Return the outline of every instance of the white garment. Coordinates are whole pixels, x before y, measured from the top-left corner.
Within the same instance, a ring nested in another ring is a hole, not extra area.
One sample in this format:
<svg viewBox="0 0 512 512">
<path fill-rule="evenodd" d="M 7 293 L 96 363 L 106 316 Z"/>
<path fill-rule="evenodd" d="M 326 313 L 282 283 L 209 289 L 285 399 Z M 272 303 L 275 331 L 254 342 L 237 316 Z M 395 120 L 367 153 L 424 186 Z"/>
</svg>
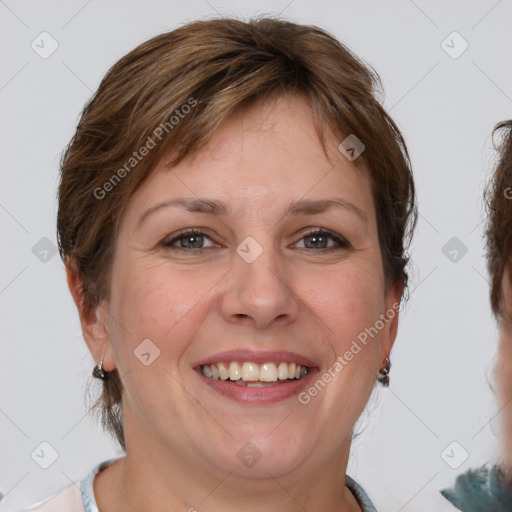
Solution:
<svg viewBox="0 0 512 512">
<path fill-rule="evenodd" d="M 50 497 L 23 510 L 22 512 L 99 512 L 96 504 L 93 487 L 94 478 L 98 472 L 122 458 L 111 459 L 97 464 L 80 482 L 80 486 L 71 484 L 57 494 Z"/>
</svg>

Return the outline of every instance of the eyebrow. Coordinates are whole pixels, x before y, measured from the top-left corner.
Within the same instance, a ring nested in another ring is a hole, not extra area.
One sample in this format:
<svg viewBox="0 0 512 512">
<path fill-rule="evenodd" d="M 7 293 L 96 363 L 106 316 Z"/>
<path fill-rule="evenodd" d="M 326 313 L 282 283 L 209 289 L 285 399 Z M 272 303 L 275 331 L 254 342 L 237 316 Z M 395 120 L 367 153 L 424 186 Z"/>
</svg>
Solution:
<svg viewBox="0 0 512 512">
<path fill-rule="evenodd" d="M 170 207 L 181 207 L 191 212 L 204 213 L 219 216 L 224 216 L 231 212 L 231 207 L 222 201 L 214 199 L 196 198 L 174 198 L 154 205 L 144 212 L 137 224 L 137 230 L 145 219 L 154 212 L 163 208 Z M 333 207 L 343 208 L 359 217 L 363 222 L 367 223 L 368 219 L 365 213 L 358 207 L 354 204 L 342 198 L 330 198 L 313 200 L 309 199 L 304 199 L 288 204 L 282 216 L 283 217 L 291 215 L 312 215 L 321 213 Z"/>
</svg>

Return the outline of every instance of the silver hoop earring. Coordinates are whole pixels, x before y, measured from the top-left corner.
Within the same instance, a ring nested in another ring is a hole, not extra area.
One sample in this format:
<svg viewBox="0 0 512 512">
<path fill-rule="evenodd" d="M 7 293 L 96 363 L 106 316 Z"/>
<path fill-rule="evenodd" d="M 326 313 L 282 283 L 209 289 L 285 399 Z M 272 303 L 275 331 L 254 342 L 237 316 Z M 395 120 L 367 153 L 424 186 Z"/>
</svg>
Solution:
<svg viewBox="0 0 512 512">
<path fill-rule="evenodd" d="M 389 385 L 389 376 L 391 365 L 390 359 L 386 357 L 386 361 L 387 361 L 385 366 L 379 370 L 379 372 L 377 380 L 381 383 L 383 387 L 388 387 Z"/>
<path fill-rule="evenodd" d="M 107 379 L 106 378 L 106 374 L 107 372 L 102 369 L 102 365 L 104 357 L 105 356 L 103 356 L 100 363 L 95 366 L 92 372 L 93 377 L 103 380 Z"/>
</svg>

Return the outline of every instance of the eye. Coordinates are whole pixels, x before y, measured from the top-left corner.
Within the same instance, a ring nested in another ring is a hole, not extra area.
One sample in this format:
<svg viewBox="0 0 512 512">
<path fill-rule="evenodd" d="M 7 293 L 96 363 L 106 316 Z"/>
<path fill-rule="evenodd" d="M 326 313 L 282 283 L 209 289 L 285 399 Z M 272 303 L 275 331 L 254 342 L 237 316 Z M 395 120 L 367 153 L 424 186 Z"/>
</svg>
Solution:
<svg viewBox="0 0 512 512">
<path fill-rule="evenodd" d="M 166 248 L 181 249 L 185 250 L 190 249 L 202 250 L 210 247 L 204 247 L 204 240 L 207 239 L 212 240 L 205 233 L 197 229 L 189 229 L 179 233 L 171 239 L 167 239 L 162 242 L 162 246 Z M 210 245 L 212 247 L 219 244 Z"/>
<path fill-rule="evenodd" d="M 344 238 L 325 229 L 318 229 L 306 233 L 301 240 L 305 240 L 306 247 L 301 247 L 299 248 L 312 249 L 318 249 L 333 250 L 341 248 L 350 248 L 351 246 L 349 242 Z M 329 239 L 335 242 L 338 247 L 334 246 L 328 246 Z M 309 240 L 309 247 L 307 246 Z"/>
<path fill-rule="evenodd" d="M 192 228 L 183 231 L 168 239 L 165 239 L 161 244 L 164 248 L 181 250 L 199 252 L 214 247 L 220 246 L 207 235 L 199 229 Z M 298 247 L 301 249 L 319 249 L 327 251 L 351 248 L 351 244 L 344 238 L 326 229 L 320 228 L 307 233 L 300 239 L 305 242 L 303 247 Z M 205 246 L 205 240 L 209 240 L 212 242 L 210 246 Z M 329 240 L 335 242 L 329 246 Z"/>
</svg>

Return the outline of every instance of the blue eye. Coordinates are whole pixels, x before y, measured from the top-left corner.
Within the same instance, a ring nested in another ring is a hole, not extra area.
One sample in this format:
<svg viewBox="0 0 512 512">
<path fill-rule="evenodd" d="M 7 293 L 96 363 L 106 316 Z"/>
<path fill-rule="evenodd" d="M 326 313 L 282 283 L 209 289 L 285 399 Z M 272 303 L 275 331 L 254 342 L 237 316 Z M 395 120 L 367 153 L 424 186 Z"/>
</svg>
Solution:
<svg viewBox="0 0 512 512">
<path fill-rule="evenodd" d="M 201 231 L 194 229 L 190 229 L 180 233 L 179 235 L 175 237 L 170 240 L 165 240 L 162 244 L 165 248 L 186 249 L 194 249 L 199 250 L 209 248 L 203 246 L 205 238 L 211 239 Z M 180 240 L 180 244 L 176 246 L 174 245 Z"/>
<path fill-rule="evenodd" d="M 189 251 L 200 252 L 215 247 L 220 246 L 201 230 L 194 228 L 183 231 L 173 238 L 164 240 L 161 245 L 167 249 L 175 249 Z M 299 247 L 302 249 L 306 249 L 328 251 L 339 249 L 346 249 L 351 248 L 350 243 L 344 238 L 324 229 L 317 229 L 304 234 L 300 240 L 310 240 L 309 244 L 305 243 L 306 247 Z M 205 246 L 205 240 L 209 240 L 213 243 L 209 246 Z M 329 240 L 334 241 L 334 245 L 329 246 Z"/>
<path fill-rule="evenodd" d="M 312 247 L 304 247 L 307 249 L 319 249 L 330 250 L 342 248 L 350 248 L 349 242 L 342 237 L 338 236 L 331 232 L 327 230 L 323 229 L 318 229 L 305 234 L 301 240 L 311 240 Z M 334 246 L 328 247 L 329 239 L 334 241 L 338 247 Z"/>
</svg>

